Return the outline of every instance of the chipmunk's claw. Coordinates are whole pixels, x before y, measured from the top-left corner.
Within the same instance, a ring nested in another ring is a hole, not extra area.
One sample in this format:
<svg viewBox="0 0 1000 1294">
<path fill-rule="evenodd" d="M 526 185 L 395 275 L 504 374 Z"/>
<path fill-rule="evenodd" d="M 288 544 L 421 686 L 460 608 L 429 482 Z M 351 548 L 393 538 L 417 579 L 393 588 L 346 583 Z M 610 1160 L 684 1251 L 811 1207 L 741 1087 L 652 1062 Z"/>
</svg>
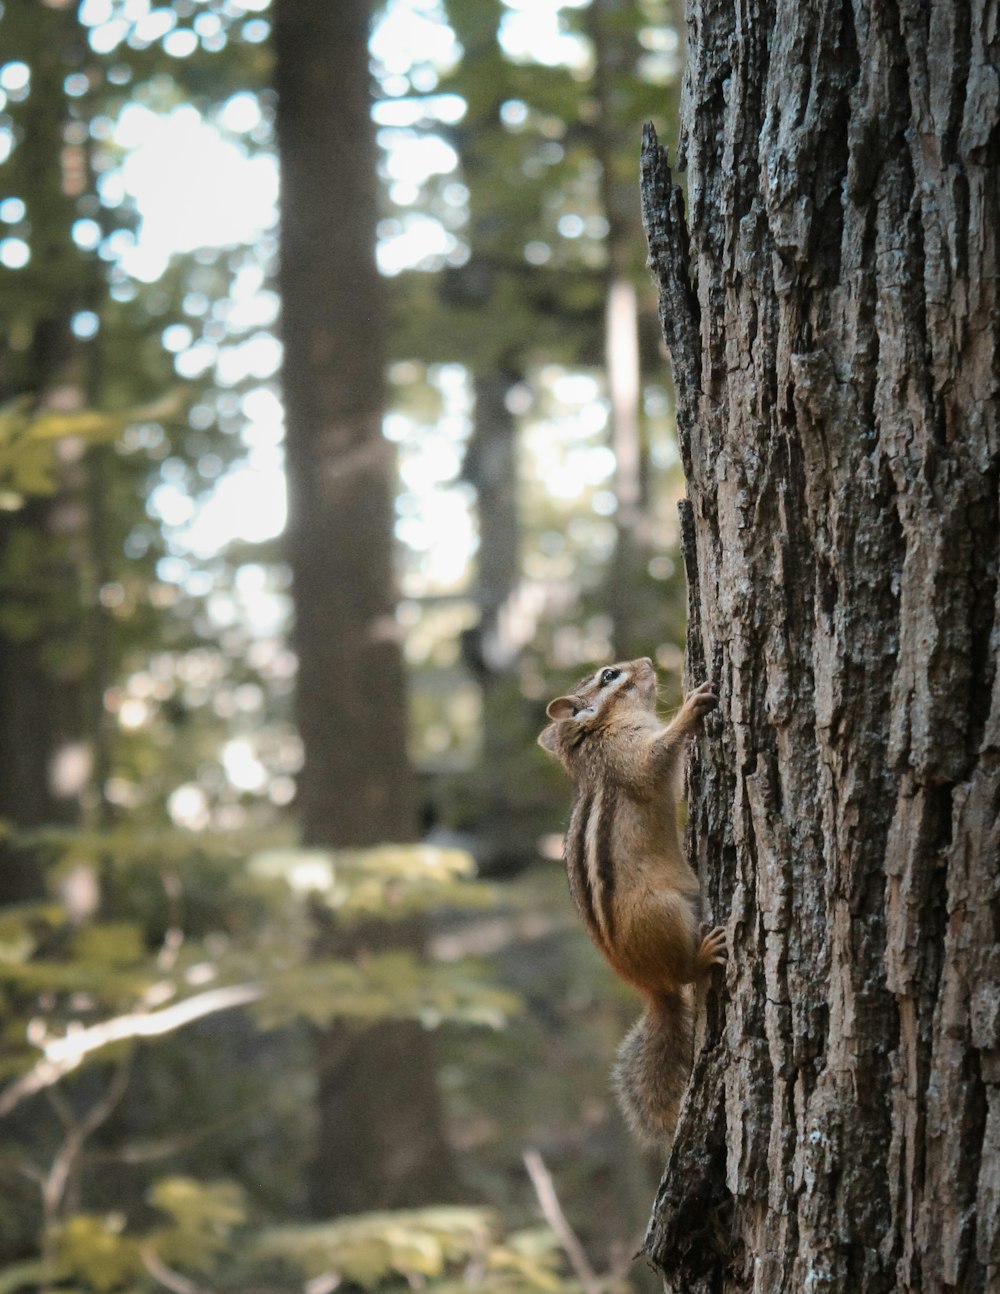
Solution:
<svg viewBox="0 0 1000 1294">
<path fill-rule="evenodd" d="M 728 957 L 726 933 L 724 927 L 718 926 L 710 929 L 708 923 L 703 923 L 701 929 L 702 937 L 697 956 L 700 967 L 707 972 L 713 965 L 725 965 Z"/>
<path fill-rule="evenodd" d="M 714 682 L 707 681 L 689 693 L 685 699 L 683 709 L 692 725 L 697 724 L 707 714 L 718 707 L 719 702 L 717 686 Z"/>
</svg>

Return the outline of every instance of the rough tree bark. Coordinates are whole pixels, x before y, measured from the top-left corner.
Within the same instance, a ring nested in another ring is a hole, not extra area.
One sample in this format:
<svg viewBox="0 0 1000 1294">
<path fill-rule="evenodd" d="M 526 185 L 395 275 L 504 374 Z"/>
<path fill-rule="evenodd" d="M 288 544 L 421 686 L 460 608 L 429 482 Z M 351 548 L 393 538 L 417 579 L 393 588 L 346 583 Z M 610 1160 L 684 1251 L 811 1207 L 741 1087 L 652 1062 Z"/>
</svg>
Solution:
<svg viewBox="0 0 1000 1294">
<path fill-rule="evenodd" d="M 386 322 L 383 289 L 374 261 L 377 179 L 368 54 L 369 0 L 342 0 L 317 6 L 312 0 L 279 0 L 274 4 L 278 141 L 281 170 L 281 270 L 289 507 L 288 547 L 293 571 L 298 659 L 297 716 L 305 754 L 298 795 L 304 844 L 345 848 L 416 839 L 415 784 L 406 756 L 406 698 L 396 622 L 392 548 L 394 463 L 382 430 Z M 417 1024 L 400 1023 L 366 1030 L 336 1027 L 318 1039 L 319 1125 L 311 1197 L 317 1215 L 425 1203 L 450 1193 L 452 1176 L 437 1094 L 431 1039 Z M 399 927 L 362 930 L 351 944 L 328 938 L 325 949 L 342 955 L 395 940 L 419 947 L 419 932 Z"/>
<path fill-rule="evenodd" d="M 688 166 L 689 217 L 651 130 L 644 141 L 642 183 L 654 271 L 677 384 L 679 433 L 690 492 L 683 514 L 690 596 L 688 678 L 719 681 L 721 719 L 699 741 L 691 776 L 691 841 L 713 918 L 728 921 L 732 955 L 723 992 L 710 994 L 691 1086 L 646 1243 L 669 1288 L 682 1291 L 968 1292 L 1000 1289 L 1000 698 L 998 589 L 1000 112 L 997 0 L 759 2 L 737 6 L 690 0 L 682 162 Z"/>
</svg>

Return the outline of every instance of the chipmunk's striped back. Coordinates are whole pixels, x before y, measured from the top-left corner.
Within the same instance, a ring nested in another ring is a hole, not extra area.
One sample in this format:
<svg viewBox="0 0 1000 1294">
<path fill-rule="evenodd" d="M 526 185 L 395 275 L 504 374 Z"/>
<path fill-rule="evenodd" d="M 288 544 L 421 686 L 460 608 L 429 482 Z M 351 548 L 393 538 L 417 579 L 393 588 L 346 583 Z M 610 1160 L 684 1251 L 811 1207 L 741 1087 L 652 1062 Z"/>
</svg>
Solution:
<svg viewBox="0 0 1000 1294">
<path fill-rule="evenodd" d="M 613 853 L 626 810 L 622 803 L 623 789 L 620 778 L 609 776 L 608 757 L 635 745 L 636 735 L 644 726 L 648 734 L 655 704 L 655 675 L 649 658 L 602 667 L 575 684 L 570 694 L 551 703 L 548 714 L 556 721 L 542 736 L 542 744 L 559 756 L 576 782 L 577 790 L 566 838 L 565 856 L 571 892 L 592 939 L 613 963 L 616 943 L 616 860 Z"/>
<path fill-rule="evenodd" d="M 615 872 L 612 854 L 617 795 L 613 787 L 599 786 L 582 788 L 575 800 L 566 837 L 565 856 L 571 892 L 591 936 L 606 955 L 610 957 L 614 942 L 614 906 Z"/>
</svg>

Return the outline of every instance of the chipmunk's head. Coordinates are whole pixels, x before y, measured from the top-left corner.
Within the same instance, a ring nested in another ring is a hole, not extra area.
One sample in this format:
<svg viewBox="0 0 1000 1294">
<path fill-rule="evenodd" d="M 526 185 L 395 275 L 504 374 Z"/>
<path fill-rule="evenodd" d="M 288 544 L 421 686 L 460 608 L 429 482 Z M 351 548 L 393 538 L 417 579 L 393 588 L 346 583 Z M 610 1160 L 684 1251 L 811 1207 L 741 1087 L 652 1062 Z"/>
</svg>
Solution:
<svg viewBox="0 0 1000 1294">
<path fill-rule="evenodd" d="M 542 747 L 560 759 L 572 776 L 586 753 L 588 741 L 612 729 L 616 719 L 636 710 L 652 714 L 656 703 L 656 675 L 651 659 L 645 658 L 604 666 L 579 681 L 569 694 L 557 697 L 549 703 L 546 712 L 551 722 L 537 738 Z"/>
</svg>

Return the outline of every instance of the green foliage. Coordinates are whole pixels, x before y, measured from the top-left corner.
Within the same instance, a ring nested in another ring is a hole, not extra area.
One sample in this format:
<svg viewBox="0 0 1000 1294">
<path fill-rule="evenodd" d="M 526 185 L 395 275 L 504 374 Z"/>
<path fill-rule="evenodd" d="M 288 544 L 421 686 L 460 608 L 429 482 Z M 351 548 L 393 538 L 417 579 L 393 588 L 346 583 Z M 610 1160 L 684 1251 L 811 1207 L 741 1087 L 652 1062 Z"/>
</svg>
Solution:
<svg viewBox="0 0 1000 1294">
<path fill-rule="evenodd" d="M 312 960 L 303 956 L 318 903 L 327 923 L 369 917 L 374 879 L 412 912 L 417 894 L 433 907 L 435 889 L 478 888 L 462 853 L 392 846 L 343 854 L 275 846 L 250 857 L 239 840 L 177 832 L 152 835 L 120 829 L 112 833 L 44 833 L 33 838 L 47 856 L 55 893 L 67 895 L 66 881 L 87 865 L 100 869 L 102 910 L 81 922 L 55 901 L 4 909 L 0 925 L 6 970 L 36 968 L 41 982 L 7 978 L 11 1010 L 5 1051 L 17 1061 L 10 1078 L 27 1071 L 39 1053 L 23 1041 L 26 1018 L 44 1019 L 51 1034 L 106 1018 L 109 1011 L 159 1009 L 140 1005 L 153 987 L 172 1004 L 210 987 L 255 976 L 266 994 L 236 1035 L 254 1049 L 259 1074 L 243 1073 L 205 1034 L 194 1054 L 205 1054 L 204 1068 L 194 1067 L 174 1034 L 141 1045 L 131 1069 L 129 1108 L 150 1113 L 143 1135 L 130 1149 L 184 1143 L 188 1132 L 218 1141 L 228 1115 L 251 1129 L 262 1110 L 262 1132 L 273 1146 L 277 1121 L 300 1117 L 304 1095 L 273 1061 L 287 1057 L 300 1022 L 402 1018 L 497 1027 L 513 1018 L 525 989 L 549 1019 L 541 1038 L 550 1038 L 553 1007 L 581 988 L 523 954 L 514 940 L 508 957 L 517 976 L 498 988 L 496 966 L 460 957 L 426 963 L 400 952 Z M 145 1191 L 105 1182 L 94 1199 L 107 1199 L 107 1208 L 65 1213 L 53 1221 L 48 1249 L 60 1278 L 82 1292 L 149 1291 L 160 1287 L 155 1270 L 191 1275 L 218 1288 L 243 1289 L 265 1270 L 275 1289 L 300 1289 L 302 1280 L 332 1270 L 367 1289 L 392 1289 L 420 1277 L 428 1290 L 570 1291 L 559 1249 L 549 1232 L 526 1229 L 516 1211 L 505 1229 L 494 1210 L 448 1209 L 362 1216 L 315 1227 L 279 1226 L 229 1173 L 230 1161 L 186 1153 L 177 1170 L 155 1178 Z M 464 1039 L 460 1050 L 479 1077 L 463 1096 L 515 1131 L 514 1141 L 537 1134 L 529 1119 L 540 1093 L 564 1112 L 575 1137 L 587 1126 L 577 1102 L 602 1090 L 607 1059 L 622 1024 L 618 1017 L 597 1042 L 579 1034 L 583 1052 L 568 1069 L 563 1041 L 514 1100 L 497 1076 L 538 1066 L 533 1023 L 493 1047 Z M 560 869 L 551 867 L 544 886 L 526 884 L 513 912 L 508 888 L 502 909 L 455 908 L 465 922 L 502 920 L 530 932 L 544 919 L 571 931 L 598 981 L 610 979 L 572 923 Z M 108 1064 L 121 1049 L 108 1046 L 60 1084 L 62 1099 L 81 1111 L 108 1082 Z M 36 1265 L 0 1273 L 12 1291 L 39 1275 Z M 184 944 L 170 943 L 171 918 L 184 923 Z M 279 1177 L 272 1148 L 259 1171 Z M 107 1144 L 131 1143 L 126 1123 Z M 600 1022 L 588 1009 L 587 1029 Z M 590 1076 L 574 1091 L 580 1072 Z"/>
<path fill-rule="evenodd" d="M 148 959 L 140 928 L 132 922 L 97 923 L 73 930 L 64 909 L 54 903 L 7 906 L 0 918 L 0 984 L 5 984 L 15 1000 L 40 995 L 85 995 L 89 1008 L 97 999 L 110 1009 L 122 1008 L 135 1001 L 155 979 L 155 968 L 146 968 Z"/>
<path fill-rule="evenodd" d="M 74 1281 L 80 1288 L 100 1294 L 123 1289 L 154 1289 L 158 1283 L 149 1276 L 164 1268 L 211 1274 L 231 1243 L 235 1229 L 247 1221 L 239 1187 L 229 1182 L 202 1183 L 183 1176 L 158 1179 L 149 1192 L 150 1203 L 171 1220 L 141 1235 L 129 1232 L 125 1214 L 74 1214 L 52 1230 L 53 1268 L 58 1279 Z M 31 1269 L 12 1269 L 0 1274 L 0 1290 L 6 1277 L 10 1282 L 31 1278 Z"/>
<path fill-rule="evenodd" d="M 297 1273 L 297 1279 L 281 1281 L 281 1288 L 300 1288 L 300 1280 L 332 1280 L 369 1291 L 400 1288 L 402 1283 L 439 1294 L 473 1290 L 510 1294 L 526 1291 L 570 1294 L 580 1288 L 564 1275 L 565 1261 L 554 1235 L 543 1227 L 505 1232 L 496 1211 L 481 1208 L 445 1207 L 357 1215 L 330 1223 L 265 1228 L 246 1238 L 246 1215 L 236 1187 L 228 1183 L 204 1184 L 180 1177 L 159 1180 L 149 1193 L 154 1206 L 174 1218 L 170 1225 L 131 1235 L 123 1215 L 75 1214 L 57 1227 L 52 1237 L 53 1262 L 21 1264 L 0 1271 L 0 1294 L 55 1277 L 93 1294 L 161 1288 L 164 1275 L 180 1286 L 191 1272 L 233 1288 L 233 1260 L 226 1255 L 236 1246 L 235 1272 L 244 1281 L 263 1271 Z"/>
<path fill-rule="evenodd" d="M 360 962 L 326 960 L 305 962 L 302 966 L 267 976 L 265 996 L 254 1012 L 262 1027 L 272 1028 L 302 1017 L 321 1027 L 341 1018 L 368 1025 L 386 1019 L 417 1019 L 426 1027 L 435 1027 L 445 1022 L 502 1028 L 519 1007 L 517 996 L 496 988 L 470 960 L 442 965 L 427 965 L 406 951 L 366 955 Z"/>
<path fill-rule="evenodd" d="M 562 1276 L 563 1260 L 554 1237 L 547 1231 L 516 1232 L 504 1237 L 500 1232 L 498 1219 L 492 1210 L 463 1208 L 436 1208 L 416 1211 L 363 1215 L 321 1225 L 273 1229 L 262 1233 L 253 1249 L 260 1259 L 280 1258 L 310 1279 L 332 1273 L 369 1291 L 404 1280 L 412 1287 L 438 1292 L 477 1289 L 492 1291 L 556 1291 L 573 1289 Z"/>
<path fill-rule="evenodd" d="M 342 921 L 373 916 L 387 921 L 404 917 L 433 905 L 489 905 L 495 898 L 489 887 L 470 883 L 475 871 L 473 859 L 463 850 L 420 846 L 385 845 L 363 850 L 271 850 L 254 855 L 248 863 L 251 875 L 284 879 L 294 891 L 311 894 L 330 906 Z"/>
<path fill-rule="evenodd" d="M 63 925 L 65 920 L 65 912 L 57 902 L 10 905 L 0 911 L 0 963 L 21 964 L 27 961 L 38 949 L 48 934 L 54 929 Z"/>
<path fill-rule="evenodd" d="M 145 954 L 143 932 L 136 922 L 116 921 L 105 923 L 88 924 L 75 934 L 72 941 L 73 958 L 109 967 L 133 965 L 142 960 Z"/>
<path fill-rule="evenodd" d="M 319 903 L 326 923 L 368 921 L 381 903 L 411 913 L 479 891 L 469 858 L 460 851 L 398 846 L 341 853 L 275 848 L 246 860 L 236 840 L 167 832 L 147 836 L 121 829 L 111 833 L 36 832 L 31 843 L 47 857 L 53 900 L 5 908 L 0 915 L 0 977 L 9 1005 L 0 1070 L 6 1079 L 0 1099 L 11 1099 L 26 1076 L 47 1079 L 37 1063 L 52 1039 L 89 1037 L 88 1031 L 112 1025 L 106 1041 L 83 1057 L 75 1075 L 60 1079 L 59 1108 L 78 1106 L 83 1093 L 115 1083 L 128 1031 L 217 987 L 254 979 L 263 996 L 244 1028 L 254 1037 L 347 1019 L 360 1027 L 386 1019 L 417 1019 L 430 1028 L 448 1022 L 500 1029 L 519 1008 L 516 994 L 496 988 L 471 959 L 427 963 L 403 951 L 362 954 L 355 959 L 314 956 L 310 936 Z M 59 1279 L 96 1294 L 149 1288 L 157 1267 L 216 1276 L 250 1215 L 239 1184 L 175 1174 L 155 1180 L 146 1198 L 169 1222 L 149 1226 L 141 1209 L 123 1199 L 106 1212 L 60 1212 L 50 1221 L 48 1248 Z M 403 1271 L 443 1275 L 470 1250 L 469 1228 L 447 1212 L 422 1219 L 370 1220 L 309 1241 L 333 1244 L 338 1260 L 374 1285 Z M 547 1261 L 515 1239 L 490 1251 L 487 1288 L 510 1288 L 514 1269 L 526 1288 L 553 1288 L 543 1280 Z M 100 878 L 101 911 L 83 914 L 72 907 L 72 885 L 89 869 Z M 39 1269 L 13 1267 L 0 1275 L 14 1289 Z M 173 1048 L 174 1025 L 151 1043 L 162 1056 Z M 256 1099 L 240 1096 L 236 1077 L 226 1080 L 233 1100 Z M 285 1231 L 284 1250 L 294 1262 L 293 1233 Z M 184 1103 L 205 1101 L 196 1088 L 187 1089 Z M 473 901 L 479 906 L 491 900 L 484 890 Z M 143 1075 L 142 1052 L 131 1068 Z"/>
<path fill-rule="evenodd" d="M 51 1279 L 52 1270 L 49 1264 L 38 1261 L 19 1263 L 0 1269 L 0 1294 L 14 1294 L 18 1291 L 29 1287 L 34 1288 Z"/>
<path fill-rule="evenodd" d="M 149 1192 L 150 1203 L 171 1218 L 170 1224 L 154 1230 L 145 1241 L 166 1264 L 200 1272 L 209 1272 L 229 1247 L 234 1230 L 246 1222 L 247 1212 L 240 1187 L 232 1182 L 200 1182 L 188 1177 L 171 1177 L 158 1180 Z"/>
<path fill-rule="evenodd" d="M 22 398 L 0 409 L 0 504 L 8 509 L 20 506 L 25 496 L 53 494 L 57 487 L 57 436 L 71 435 L 95 440 L 115 438 L 121 428 L 119 423 L 98 414 L 32 416 L 30 398 Z"/>
<path fill-rule="evenodd" d="M 125 1036 L 141 1036 L 144 1020 L 158 1004 L 197 1001 L 201 985 L 223 986 L 252 981 L 261 995 L 254 1014 L 262 1028 L 275 1029 L 301 1019 L 320 1026 L 340 1018 L 367 1025 L 388 1019 L 415 1019 L 431 1028 L 446 1022 L 500 1028 L 518 1007 L 515 996 L 493 988 L 469 960 L 446 965 L 428 964 L 405 952 L 377 952 L 353 960 L 317 957 L 313 949 L 311 906 L 319 895 L 347 923 L 362 916 L 411 914 L 442 903 L 490 903 L 490 892 L 472 881 L 472 861 L 459 851 L 397 845 L 342 853 L 278 849 L 233 866 L 234 841 L 217 842 L 215 896 L 185 933 L 184 945 L 164 964 L 163 942 L 172 938 L 155 908 L 142 910 L 137 897 L 159 887 L 168 866 L 193 889 L 212 884 L 212 841 L 203 837 L 200 854 L 190 857 L 190 835 L 159 833 L 154 853 L 147 844 L 115 851 L 128 837 L 127 831 L 108 836 L 70 833 L 40 837 L 63 854 L 51 868 L 57 884 L 70 865 L 99 869 L 108 882 L 108 897 L 127 896 L 125 911 L 112 907 L 110 918 L 75 926 L 57 904 L 35 904 L 4 911 L 0 928 L 0 977 L 17 1009 L 38 1019 L 44 995 L 47 1033 L 90 1025 L 115 1014 L 120 1018 L 115 1033 L 80 1057 L 88 1065 L 96 1064 Z M 37 1052 L 12 1040 L 3 1068 L 7 1073 L 26 1072 L 35 1064 Z M 193 903 L 187 913 L 189 919 L 199 911 Z M 112 883 L 117 871 L 124 887 Z"/>
<path fill-rule="evenodd" d="M 122 1215 L 103 1217 L 87 1214 L 77 1214 L 58 1226 L 54 1235 L 55 1265 L 58 1277 L 64 1280 L 71 1279 L 98 1294 L 105 1294 L 132 1284 L 142 1271 L 142 1262 L 137 1243 L 123 1234 L 125 1219 Z"/>
<path fill-rule="evenodd" d="M 180 410 L 181 395 L 168 395 L 155 404 L 112 414 L 90 409 L 70 413 L 36 408 L 32 396 L 22 396 L 0 408 L 0 508 L 12 509 L 21 505 L 26 497 L 52 495 L 59 486 L 60 442 L 70 439 L 82 446 L 114 442 L 130 424 L 157 419 L 176 418 Z"/>
</svg>

